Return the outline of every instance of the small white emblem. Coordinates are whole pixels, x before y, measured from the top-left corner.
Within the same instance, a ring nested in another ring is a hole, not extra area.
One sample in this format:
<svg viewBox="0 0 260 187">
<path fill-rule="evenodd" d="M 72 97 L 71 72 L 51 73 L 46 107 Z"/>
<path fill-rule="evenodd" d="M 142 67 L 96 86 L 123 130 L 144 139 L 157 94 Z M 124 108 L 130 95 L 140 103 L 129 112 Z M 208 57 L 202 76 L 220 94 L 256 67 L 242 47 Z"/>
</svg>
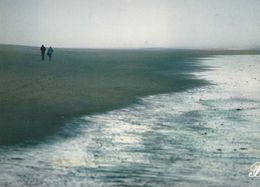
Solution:
<svg viewBox="0 0 260 187">
<path fill-rule="evenodd" d="M 260 162 L 258 162 L 254 163 L 253 165 L 251 165 L 249 174 L 247 175 L 250 177 L 260 177 Z"/>
</svg>

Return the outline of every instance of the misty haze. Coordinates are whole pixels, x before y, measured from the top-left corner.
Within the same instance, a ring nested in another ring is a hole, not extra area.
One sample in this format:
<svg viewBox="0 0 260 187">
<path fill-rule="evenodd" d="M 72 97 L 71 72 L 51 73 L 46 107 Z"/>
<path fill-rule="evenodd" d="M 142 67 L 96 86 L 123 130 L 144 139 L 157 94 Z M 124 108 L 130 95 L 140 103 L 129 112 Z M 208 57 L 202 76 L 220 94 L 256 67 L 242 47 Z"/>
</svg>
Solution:
<svg viewBox="0 0 260 187">
<path fill-rule="evenodd" d="M 47 186 L 53 187 L 66 186 L 185 186 L 190 187 L 201 186 L 234 187 L 255 186 L 259 185 L 260 151 L 260 21 L 260 0 L 254 0 L 108 0 L 0 0 L 0 186 L 20 187 Z"/>
<path fill-rule="evenodd" d="M 260 2 L 257 0 L 223 0 L 218 1 L 204 0 L 195 1 L 191 0 L 110 0 L 67 0 L 59 1 L 47 0 L 43 1 L 39 0 L 27 0 L 26 2 L 18 0 L 0 0 L 0 24 L 1 28 L 0 39 L 0 43 L 38 46 L 44 43 L 59 47 L 100 48 L 147 48 L 151 47 L 184 48 L 253 48 L 260 47 L 260 40 L 259 36 L 260 26 Z"/>
</svg>

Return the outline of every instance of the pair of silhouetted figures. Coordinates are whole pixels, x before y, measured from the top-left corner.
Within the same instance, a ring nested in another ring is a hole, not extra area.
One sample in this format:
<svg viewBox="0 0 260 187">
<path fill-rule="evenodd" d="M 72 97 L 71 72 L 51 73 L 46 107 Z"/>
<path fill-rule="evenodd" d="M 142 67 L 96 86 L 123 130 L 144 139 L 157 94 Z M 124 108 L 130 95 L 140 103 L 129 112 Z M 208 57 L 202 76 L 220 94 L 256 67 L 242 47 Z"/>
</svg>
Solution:
<svg viewBox="0 0 260 187">
<path fill-rule="evenodd" d="M 51 61 L 53 51 L 54 51 L 52 47 L 50 46 L 48 49 L 47 54 L 49 58 L 49 61 Z M 41 55 L 43 61 L 45 57 L 45 54 L 46 48 L 43 44 L 40 49 L 41 51 Z"/>
</svg>

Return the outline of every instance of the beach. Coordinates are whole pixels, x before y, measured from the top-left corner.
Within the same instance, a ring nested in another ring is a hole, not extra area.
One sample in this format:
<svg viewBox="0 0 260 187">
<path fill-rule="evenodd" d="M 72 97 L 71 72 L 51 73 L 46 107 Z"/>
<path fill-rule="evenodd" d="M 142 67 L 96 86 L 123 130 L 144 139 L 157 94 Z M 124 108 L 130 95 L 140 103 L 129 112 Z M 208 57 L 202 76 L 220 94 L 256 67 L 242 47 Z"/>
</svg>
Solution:
<svg viewBox="0 0 260 187">
<path fill-rule="evenodd" d="M 0 186 L 178 186 L 203 186 L 232 187 L 245 186 L 256 187 L 259 183 L 259 178 L 249 177 L 250 167 L 260 161 L 259 133 L 260 115 L 260 55 L 253 51 L 201 51 L 164 49 L 148 50 L 54 49 L 53 62 L 40 61 L 39 49 L 27 47 L 2 46 L 0 54 L 1 62 L 1 113 Z"/>
<path fill-rule="evenodd" d="M 0 123 L 1 127 L 0 136 L 0 144 L 11 144 L 20 143 L 26 140 L 33 141 L 56 133 L 63 124 L 68 120 L 79 117 L 83 115 L 97 113 L 121 107 L 134 102 L 138 102 L 138 97 L 166 92 L 179 91 L 207 84 L 204 80 L 195 80 L 191 72 L 200 71 L 207 67 L 199 66 L 198 57 L 206 56 L 191 51 L 179 50 L 121 50 L 67 49 L 55 49 L 52 62 L 40 60 L 40 49 L 35 47 L 15 46 L 2 45 L 0 48 L 0 106 Z"/>
</svg>

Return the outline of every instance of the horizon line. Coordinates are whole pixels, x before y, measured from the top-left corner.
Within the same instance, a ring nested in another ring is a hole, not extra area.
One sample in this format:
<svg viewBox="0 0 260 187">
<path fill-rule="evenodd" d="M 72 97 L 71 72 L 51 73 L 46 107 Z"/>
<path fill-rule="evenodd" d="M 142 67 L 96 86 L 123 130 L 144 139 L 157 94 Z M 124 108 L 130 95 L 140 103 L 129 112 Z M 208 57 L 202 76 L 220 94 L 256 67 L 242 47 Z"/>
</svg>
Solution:
<svg viewBox="0 0 260 187">
<path fill-rule="evenodd" d="M 253 50 L 257 51 L 260 50 L 260 47 L 249 48 L 245 48 L 237 47 L 239 48 L 232 47 L 228 48 L 214 47 L 205 48 L 205 47 L 198 48 L 184 47 L 117 47 L 95 47 L 60 47 L 50 46 L 57 49 L 89 49 L 96 50 L 94 49 L 107 50 L 143 50 L 147 49 L 148 50 L 159 49 L 172 50 L 170 49 L 179 50 L 191 50 L 210 51 L 223 51 L 221 50 L 228 51 L 246 51 Z M 0 45 L 13 46 L 27 47 L 31 47 L 36 48 L 41 46 L 42 45 L 36 46 L 34 45 L 18 44 L 0 43 Z"/>
</svg>

